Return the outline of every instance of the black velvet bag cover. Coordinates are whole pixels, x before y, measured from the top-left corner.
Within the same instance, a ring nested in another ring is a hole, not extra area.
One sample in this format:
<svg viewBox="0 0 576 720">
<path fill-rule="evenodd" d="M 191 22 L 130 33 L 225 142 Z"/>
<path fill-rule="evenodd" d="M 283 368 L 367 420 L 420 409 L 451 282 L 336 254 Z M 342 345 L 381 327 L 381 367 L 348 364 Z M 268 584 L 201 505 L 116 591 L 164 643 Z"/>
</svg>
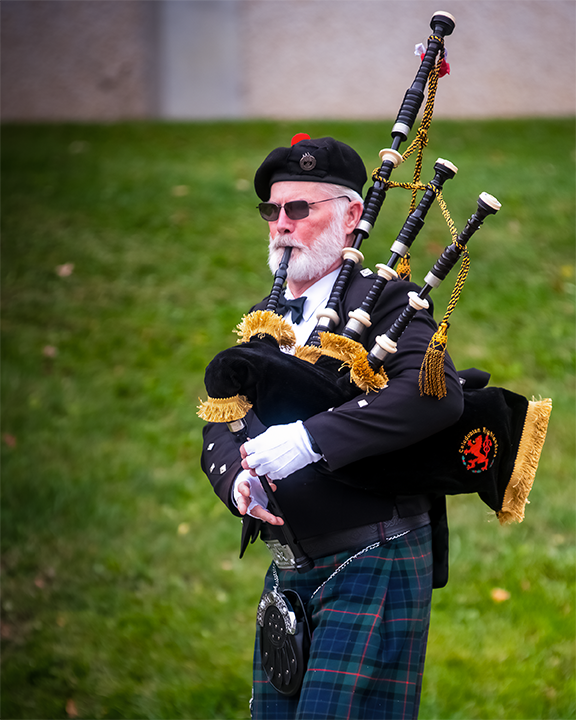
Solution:
<svg viewBox="0 0 576 720">
<path fill-rule="evenodd" d="M 331 407 L 338 406 L 361 392 L 353 383 L 347 382 L 341 387 L 335 383 L 340 362 L 323 356 L 315 365 L 282 351 L 275 339 L 268 335 L 254 336 L 247 342 L 220 352 L 208 365 L 205 374 L 205 385 L 209 396 L 213 398 L 227 398 L 242 394 L 248 399 L 258 417 L 265 425 L 284 424 L 308 418 Z"/>
<path fill-rule="evenodd" d="M 396 495 L 434 494 L 438 496 L 476 493 L 498 516 L 502 523 L 522 520 L 527 497 L 533 482 L 546 432 L 551 406 L 550 401 L 529 402 L 525 397 L 502 388 L 464 389 L 464 411 L 459 421 L 450 427 L 406 448 L 361 460 L 332 472 L 318 463 L 318 472 L 329 473 L 333 480 L 375 492 Z M 211 397 L 225 398 L 240 394 L 247 398 L 259 419 L 267 426 L 304 420 L 331 407 L 336 407 L 362 392 L 342 373 L 338 373 L 341 362 L 324 356 L 313 364 L 282 351 L 273 337 L 263 334 L 218 354 L 207 367 L 205 378 L 206 389 Z M 467 387 L 483 384 L 489 376 L 481 371 L 470 370 Z"/>
<path fill-rule="evenodd" d="M 422 494 L 449 495 L 478 493 L 480 497 L 498 516 L 502 523 L 523 520 L 525 503 L 533 481 L 545 435 L 551 406 L 550 401 L 528 401 L 525 397 L 502 388 L 488 387 L 464 391 L 464 413 L 456 424 L 406 448 L 359 461 L 330 473 L 334 480 L 361 486 L 367 490 L 402 495 Z"/>
</svg>

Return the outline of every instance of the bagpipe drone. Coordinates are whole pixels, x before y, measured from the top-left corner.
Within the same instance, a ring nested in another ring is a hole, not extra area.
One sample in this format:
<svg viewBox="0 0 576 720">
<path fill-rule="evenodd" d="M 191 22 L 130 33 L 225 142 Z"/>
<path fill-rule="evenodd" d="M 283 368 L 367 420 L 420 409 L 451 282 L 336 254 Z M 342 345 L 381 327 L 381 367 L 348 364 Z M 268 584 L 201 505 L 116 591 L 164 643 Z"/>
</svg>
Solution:
<svg viewBox="0 0 576 720">
<path fill-rule="evenodd" d="M 317 325 L 304 347 L 296 347 L 292 328 L 275 311 L 286 277 L 291 248 L 286 248 L 264 310 L 254 310 L 239 323 L 239 344 L 218 354 L 206 368 L 205 383 L 209 398 L 199 406 L 199 417 L 210 422 L 225 422 L 241 443 L 247 439 L 245 416 L 251 408 L 265 426 L 304 420 L 366 393 L 380 393 L 388 382 L 385 371 L 386 357 L 394 353 L 404 331 L 414 316 L 428 307 L 427 295 L 437 287 L 461 259 L 461 266 L 446 312 L 423 359 L 420 375 L 420 394 L 441 398 L 446 394 L 443 365 L 449 321 L 469 269 L 468 242 L 487 217 L 498 212 L 501 203 L 485 192 L 477 199 L 477 207 L 460 234 L 456 230 L 442 197 L 443 184 L 454 177 L 458 169 L 447 160 L 437 159 L 433 180 L 426 184 L 420 182 L 422 154 L 431 120 L 437 84 L 445 66 L 444 37 L 451 34 L 455 25 L 452 15 L 437 11 L 430 22 L 432 30 L 415 79 L 405 95 L 391 133 L 393 146 L 380 152 L 381 166 L 375 170 L 351 247 L 344 248 L 342 266 L 325 309 L 319 312 Z M 464 412 L 457 423 L 401 450 L 368 457 L 329 474 L 333 481 L 347 483 L 348 477 L 365 478 L 362 487 L 371 492 L 388 492 L 386 477 L 392 478 L 402 495 L 431 493 L 439 496 L 476 493 L 496 513 L 501 523 L 522 521 L 545 438 L 551 407 L 551 400 L 531 401 L 504 388 L 486 387 L 489 375 L 475 370 L 460 372 L 464 396 Z M 404 311 L 368 352 L 360 342 L 371 322 L 370 315 L 388 281 L 406 278 L 411 246 L 423 226 L 427 212 L 437 200 L 453 237 L 430 271 L 420 292 L 410 292 Z M 412 189 L 412 203 L 408 217 L 392 246 L 389 262 L 377 266 L 378 274 L 363 302 L 351 314 L 341 334 L 333 332 L 341 323 L 337 310 L 356 264 L 363 260 L 359 247 L 371 232 L 390 187 Z M 392 172 L 414 151 L 418 150 L 413 183 L 395 183 L 390 180 Z M 296 569 L 304 572 L 312 566 L 286 522 L 283 531 L 296 557 Z M 398 148 L 406 141 L 422 105 L 427 85 L 429 93 L 417 137 L 402 156 Z M 283 515 L 265 478 L 261 479 L 273 513 Z M 320 462 L 313 466 L 320 474 L 329 472 Z M 424 191 L 421 200 L 415 204 L 418 191 Z"/>
</svg>

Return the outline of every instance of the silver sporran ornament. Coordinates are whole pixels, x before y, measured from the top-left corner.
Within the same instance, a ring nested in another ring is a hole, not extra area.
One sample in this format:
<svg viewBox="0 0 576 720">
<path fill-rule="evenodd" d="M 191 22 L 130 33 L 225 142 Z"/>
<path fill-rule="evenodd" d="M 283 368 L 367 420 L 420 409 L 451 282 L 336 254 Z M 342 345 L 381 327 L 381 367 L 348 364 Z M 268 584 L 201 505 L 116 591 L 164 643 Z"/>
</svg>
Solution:
<svg viewBox="0 0 576 720">
<path fill-rule="evenodd" d="M 281 592 L 276 587 L 271 591 L 263 595 L 258 608 L 257 619 L 260 629 L 260 645 L 262 666 L 270 683 L 282 695 L 291 696 L 299 692 L 305 675 L 310 643 L 310 631 L 303 603 L 296 592 L 288 590 Z"/>
</svg>

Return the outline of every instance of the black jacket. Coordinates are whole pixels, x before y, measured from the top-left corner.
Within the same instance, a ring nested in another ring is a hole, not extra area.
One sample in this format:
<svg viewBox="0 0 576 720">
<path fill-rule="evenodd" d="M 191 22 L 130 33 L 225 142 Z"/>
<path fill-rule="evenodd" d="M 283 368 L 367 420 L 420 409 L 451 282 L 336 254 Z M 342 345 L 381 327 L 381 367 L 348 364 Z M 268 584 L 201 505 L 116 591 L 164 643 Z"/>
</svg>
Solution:
<svg viewBox="0 0 576 720">
<path fill-rule="evenodd" d="M 436 328 L 431 311 L 419 311 L 399 340 L 397 353 L 388 356 L 384 368 L 390 381 L 384 390 L 363 395 L 306 419 L 305 425 L 324 455 L 324 460 L 306 467 L 278 483 L 276 496 L 285 517 L 301 540 L 328 532 L 360 526 L 390 519 L 395 505 L 400 516 L 412 516 L 431 509 L 436 531 L 435 563 L 439 562 L 435 585 L 442 585 L 438 570 L 447 565 L 447 541 L 444 498 L 437 499 L 432 486 L 429 495 L 405 496 L 400 485 L 386 473 L 386 452 L 403 448 L 410 453 L 410 445 L 451 425 L 459 419 L 463 409 L 463 395 L 457 374 L 448 355 L 445 363 L 447 396 L 440 400 L 420 395 L 418 381 L 420 367 L 430 339 Z M 209 424 L 205 427 L 202 467 L 218 495 L 234 514 L 239 514 L 231 499 L 231 488 L 235 477 L 241 468 L 238 446 L 225 424 Z M 406 306 L 408 291 L 419 289 L 411 283 L 401 280 L 388 282 L 371 316 L 373 323 L 363 339 L 364 346 L 370 350 L 376 336 L 385 333 Z M 338 310 L 341 323 L 336 332 L 342 331 L 350 310 L 359 307 L 376 277 L 357 267 Z M 347 466 L 367 456 L 379 456 L 373 471 L 381 475 L 378 491 L 363 489 L 363 477 Z M 249 419 L 251 438 L 265 428 L 251 412 Z M 266 306 L 264 301 L 253 309 Z"/>
</svg>

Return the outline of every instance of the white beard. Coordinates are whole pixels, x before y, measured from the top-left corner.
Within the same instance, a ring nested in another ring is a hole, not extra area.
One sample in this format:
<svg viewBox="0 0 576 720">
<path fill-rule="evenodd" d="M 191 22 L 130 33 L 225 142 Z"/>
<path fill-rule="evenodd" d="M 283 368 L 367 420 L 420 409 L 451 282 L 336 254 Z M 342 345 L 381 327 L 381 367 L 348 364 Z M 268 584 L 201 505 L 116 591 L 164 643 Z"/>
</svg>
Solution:
<svg viewBox="0 0 576 720">
<path fill-rule="evenodd" d="M 288 268 L 287 279 L 296 282 L 306 282 L 323 277 L 342 257 L 342 250 L 346 243 L 346 235 L 341 229 L 341 221 L 332 223 L 316 237 L 312 248 L 304 246 L 295 239 L 292 234 L 277 234 L 273 238 L 270 234 L 269 255 L 268 264 L 273 275 L 278 268 L 285 248 L 291 246 L 298 250 L 292 253 Z"/>
</svg>

